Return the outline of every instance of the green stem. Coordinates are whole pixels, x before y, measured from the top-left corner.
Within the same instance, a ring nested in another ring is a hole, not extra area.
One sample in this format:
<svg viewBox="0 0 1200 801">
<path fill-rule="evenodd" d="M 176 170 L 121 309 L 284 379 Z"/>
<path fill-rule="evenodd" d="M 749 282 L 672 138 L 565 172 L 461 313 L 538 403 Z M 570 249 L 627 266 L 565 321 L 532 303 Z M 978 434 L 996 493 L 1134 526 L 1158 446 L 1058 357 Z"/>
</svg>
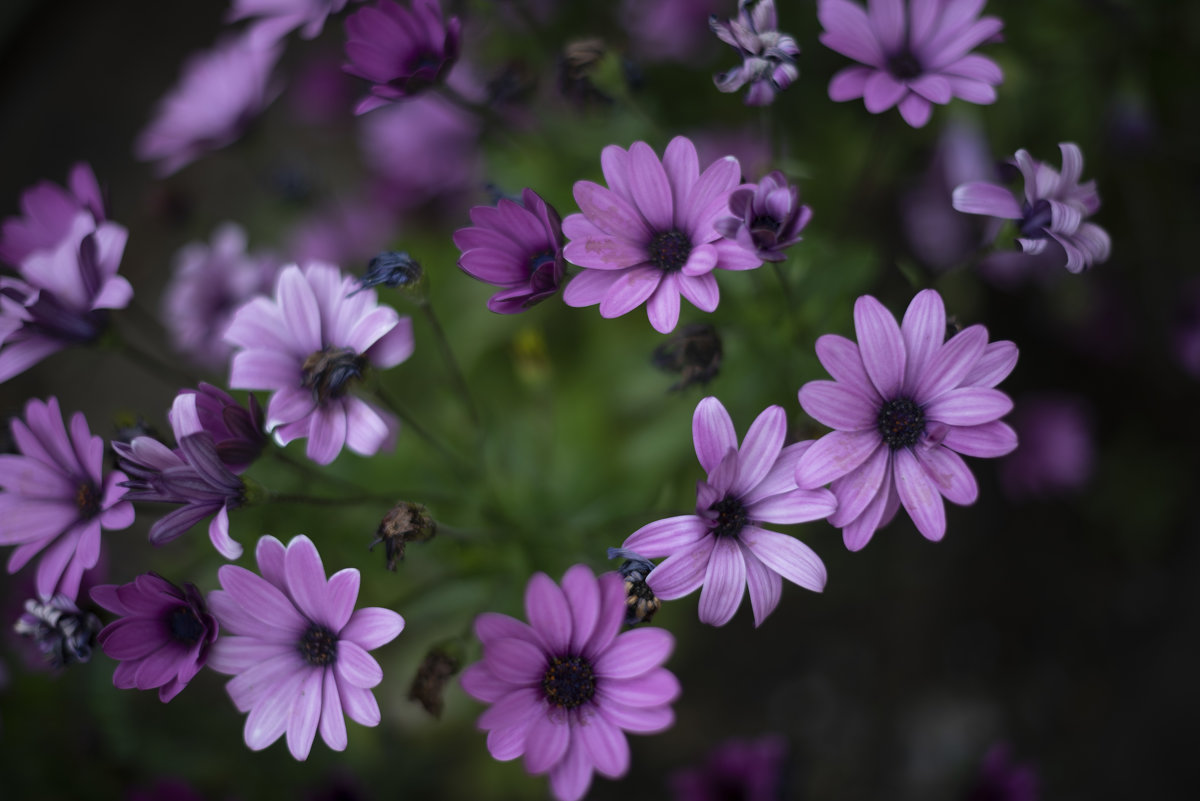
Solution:
<svg viewBox="0 0 1200 801">
<path fill-rule="evenodd" d="M 480 424 L 480 418 L 467 384 L 465 377 L 454 355 L 447 337 L 431 304 L 428 299 L 418 300 L 418 305 L 428 321 L 433 331 L 440 350 L 451 374 L 456 390 L 463 400 L 473 424 L 478 428 Z"/>
<path fill-rule="evenodd" d="M 403 422 L 410 427 L 413 431 L 458 468 L 469 472 L 473 471 L 473 466 L 462 457 L 457 454 L 413 418 L 411 414 L 394 399 L 384 392 L 382 387 L 378 385 L 375 388 L 375 394 L 384 405 Z"/>
<path fill-rule="evenodd" d="M 178 389 L 185 387 L 194 387 L 201 383 L 199 379 L 149 351 L 135 345 L 114 326 L 110 326 L 111 342 L 115 350 L 125 356 L 128 360 L 159 380 Z"/>
</svg>

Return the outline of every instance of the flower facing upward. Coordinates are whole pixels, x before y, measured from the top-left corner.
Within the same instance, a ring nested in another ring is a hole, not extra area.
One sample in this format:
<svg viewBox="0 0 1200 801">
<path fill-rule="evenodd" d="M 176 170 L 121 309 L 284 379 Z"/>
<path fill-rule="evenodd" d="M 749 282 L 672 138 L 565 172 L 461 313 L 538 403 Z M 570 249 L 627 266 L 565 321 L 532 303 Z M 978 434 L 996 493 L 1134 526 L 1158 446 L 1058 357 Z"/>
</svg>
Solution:
<svg viewBox="0 0 1200 801">
<path fill-rule="evenodd" d="M 787 424 L 783 408 L 772 405 L 758 416 L 739 445 L 731 418 L 717 397 L 706 397 L 697 405 L 693 418 L 693 438 L 697 456 L 708 478 L 697 483 L 696 514 L 658 520 L 630 534 L 621 547 L 651 558 L 667 556 L 649 575 L 646 583 L 663 601 L 684 597 L 703 585 L 699 605 L 699 620 L 719 627 L 733 618 L 748 586 L 756 627 L 761 624 L 781 600 L 782 577 L 812 591 L 823 591 L 827 574 L 820 557 L 796 538 L 762 528 L 759 524 L 792 524 L 827 518 L 835 509 L 833 494 L 823 489 L 797 489 L 793 476 L 797 458 L 812 442 L 784 446 Z"/>
<path fill-rule="evenodd" d="M 1095 181 L 1080 183 L 1084 159 L 1079 147 L 1072 143 L 1060 143 L 1063 165 L 1061 174 L 1046 164 L 1035 160 L 1023 149 L 1016 151 L 1015 161 L 1024 179 L 1024 203 L 1005 187 L 988 182 L 970 182 L 955 188 L 952 200 L 954 208 L 962 212 L 1016 220 L 1019 230 L 1018 245 L 1025 254 L 1036 255 L 1044 251 L 1052 238 L 1062 246 L 1067 255 L 1066 269 L 1075 274 L 1107 259 L 1111 250 L 1110 236 L 1100 227 L 1084 220 L 1100 208 L 1100 200 Z"/>
<path fill-rule="evenodd" d="M 534 574 L 526 588 L 525 606 L 530 625 L 503 614 L 485 613 L 476 618 L 475 630 L 483 645 L 483 660 L 465 669 L 460 681 L 467 694 L 492 706 L 479 718 L 478 727 L 488 731 L 487 745 L 492 757 L 506 762 L 523 754 L 526 771 L 535 775 L 549 772 L 551 789 L 558 801 L 576 801 L 589 790 L 593 770 L 614 779 L 627 773 L 631 753 L 624 731 L 652 733 L 671 727 L 674 718 L 670 705 L 680 693 L 678 679 L 662 666 L 673 648 L 673 637 L 662 629 L 644 628 L 618 634 L 626 610 L 624 584 L 617 573 L 606 573 L 597 578 L 587 566 L 575 565 L 565 573 L 560 586 L 543 573 Z"/>
<path fill-rule="evenodd" d="M 709 21 L 710 28 L 724 42 L 737 49 L 744 59 L 742 65 L 715 76 L 714 81 L 720 92 L 735 92 L 749 82 L 750 87 L 745 100 L 746 105 L 760 106 L 772 104 L 776 93 L 788 87 L 800 74 L 794 60 L 801 50 L 792 36 L 779 32 L 774 0 L 739 0 L 738 18 L 722 22 L 713 15 Z"/>
<path fill-rule="evenodd" d="M 413 351 L 411 318 L 399 316 L 393 308 L 378 305 L 375 290 L 362 290 L 357 281 L 330 265 L 312 262 L 303 270 L 294 264 L 280 271 L 274 299 L 259 296 L 237 310 L 225 338 L 240 349 L 233 357 L 230 384 L 234 388 L 274 390 L 267 407 L 267 427 L 282 444 L 308 436 L 307 457 L 321 464 L 331 463 L 345 446 L 362 455 L 372 455 L 393 441 L 398 422 L 393 416 L 348 392 L 371 366 L 388 369 L 406 360 Z"/>
<path fill-rule="evenodd" d="M 736 241 L 764 261 L 779 262 L 786 258 L 783 251 L 800 240 L 800 233 L 812 218 L 812 211 L 809 206 L 800 204 L 798 187 L 789 184 L 781 171 L 773 171 L 762 178 L 758 184 L 739 188 L 730 194 L 729 209 L 733 216 L 720 219 L 714 224 L 722 236 Z"/>
<path fill-rule="evenodd" d="M 527 188 L 522 191 L 522 203 L 503 198 L 494 206 L 474 206 L 469 215 L 474 226 L 457 230 L 453 236 L 454 244 L 463 252 L 457 264 L 463 271 L 477 279 L 502 288 L 487 301 L 490 311 L 505 314 L 518 313 L 556 293 L 564 277 L 562 225 L 557 211 L 532 190 Z"/>
<path fill-rule="evenodd" d="M 344 67 L 346 72 L 373 82 L 370 94 L 356 105 L 355 114 L 362 114 L 389 103 L 417 94 L 443 79 L 458 58 L 461 37 L 459 20 L 456 16 L 444 21 L 438 0 L 413 0 L 411 11 L 390 0 L 380 0 L 378 5 L 361 8 L 346 20 L 347 41 L 346 54 L 349 61 Z"/>
<path fill-rule="evenodd" d="M 6 567 L 13 574 L 41 552 L 35 583 L 37 595 L 45 599 L 59 592 L 72 601 L 77 597 L 83 572 L 95 566 L 99 560 L 102 529 L 117 530 L 126 528 L 134 521 L 133 505 L 122 499 L 125 475 L 117 470 L 103 475 L 104 440 L 91 434 L 82 412 L 72 416 L 69 435 L 56 398 L 51 397 L 46 403 L 32 398 L 25 406 L 25 420 L 13 418 L 10 431 L 21 454 L 0 456 L 0 545 L 16 545 Z"/>
<path fill-rule="evenodd" d="M 799 390 L 800 404 L 816 421 L 835 429 L 818 440 L 798 460 L 795 476 L 798 487 L 818 487 L 830 483 L 839 505 L 829 523 L 842 528 L 846 547 L 855 552 L 865 546 L 876 529 L 887 523 L 902 504 L 921 533 L 934 542 L 944 537 L 946 521 L 942 497 L 961 505 L 973 504 L 979 491 L 975 479 L 959 454 L 983 457 L 1003 456 L 1018 444 L 1014 430 L 998 419 L 1013 408 L 1008 396 L 994 388 L 1015 366 L 1019 352 L 1011 341 L 988 342 L 987 330 L 981 325 L 970 326 L 947 340 L 944 302 L 935 290 L 923 290 L 911 301 L 901 325 L 873 296 L 861 296 L 853 309 L 858 345 L 838 335 L 824 335 L 817 340 L 816 356 L 835 381 L 810 381 Z"/>
<path fill-rule="evenodd" d="M 107 610 L 122 616 L 99 632 L 98 641 L 106 655 L 121 662 L 114 672 L 113 685 L 121 689 L 159 689 L 159 699 L 165 703 L 174 698 L 205 664 L 211 644 L 217 639 L 219 627 L 196 586 L 187 582 L 182 589 L 154 573 L 145 573 L 126 585 L 100 585 L 91 590 L 92 599 Z"/>
<path fill-rule="evenodd" d="M 217 572 L 223 590 L 211 592 L 208 601 L 225 634 L 212 646 L 208 666 L 219 672 L 235 676 L 225 686 L 238 711 L 249 713 L 244 730 L 245 743 L 253 750 L 261 750 L 285 734 L 290 752 L 298 760 L 306 759 L 318 730 L 329 747 L 340 752 L 348 745 L 344 715 L 365 726 L 376 726 L 382 719 L 371 689 L 382 681 L 382 669 L 367 652 L 394 640 L 404 628 L 404 619 L 394 611 L 374 606 L 355 610 L 360 581 L 358 569 L 346 568 L 327 578 L 317 549 L 306 535 L 294 537 L 286 547 L 272 536 L 261 537 L 255 553 L 262 577 L 244 568 L 227 564 Z"/>
<path fill-rule="evenodd" d="M 827 90 L 831 99 L 839 102 L 862 98 L 868 111 L 876 115 L 898 104 L 902 117 L 913 127 L 923 127 L 930 118 L 933 104 L 946 104 L 955 96 L 977 104 L 990 104 L 996 100 L 995 86 L 1003 81 L 1003 72 L 992 59 L 969 52 L 978 45 L 997 38 L 1004 22 L 994 17 L 978 18 L 984 0 L 870 0 L 868 10 L 849 0 L 818 0 L 818 17 L 824 28 L 819 40 L 828 47 L 862 64 L 847 68 L 834 75 Z"/>
<path fill-rule="evenodd" d="M 760 266 L 762 260 L 733 241 L 722 238 L 713 224 L 727 213 L 729 193 L 738 185 L 741 170 L 736 159 L 726 155 L 700 173 L 696 149 L 690 140 L 678 136 L 669 143 L 661 160 L 645 142 L 635 142 L 628 151 L 614 145 L 603 148 L 600 160 L 608 188 L 589 181 L 576 182 L 573 192 L 582 212 L 565 218 L 562 231 L 570 240 L 563 251 L 567 260 L 586 269 L 571 281 L 564 292 L 565 303 L 577 307 L 599 304 L 602 317 L 620 317 L 645 302 L 650 323 L 661 333 L 670 333 L 678 323 L 681 295 L 698 308 L 709 313 L 717 308 L 720 296 L 713 269 L 746 270 Z"/>
</svg>

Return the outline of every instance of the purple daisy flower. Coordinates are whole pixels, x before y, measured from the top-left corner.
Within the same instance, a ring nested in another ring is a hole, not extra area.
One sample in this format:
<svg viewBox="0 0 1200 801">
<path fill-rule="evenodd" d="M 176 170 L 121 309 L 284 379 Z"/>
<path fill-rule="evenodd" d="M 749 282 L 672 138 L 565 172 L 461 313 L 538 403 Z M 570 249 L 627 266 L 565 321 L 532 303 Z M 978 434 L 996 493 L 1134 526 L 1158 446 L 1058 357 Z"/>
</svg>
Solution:
<svg viewBox="0 0 1200 801">
<path fill-rule="evenodd" d="M 232 22 L 250 18 L 258 18 L 250 33 L 255 42 L 267 45 L 272 44 L 285 37 L 293 30 L 300 28 L 302 38 L 312 39 L 320 34 L 328 17 L 341 11 L 350 0 L 234 0 L 227 16 L 227 21 Z"/>
<path fill-rule="evenodd" d="M 92 601 L 122 617 L 106 626 L 98 635 L 98 642 L 106 655 L 121 662 L 114 672 L 113 685 L 121 689 L 159 689 L 159 699 L 165 703 L 175 697 L 199 671 L 207 660 L 210 647 L 217 639 L 219 627 L 198 589 L 192 583 L 185 583 L 182 589 L 153 572 L 139 575 L 133 582 L 122 585 L 100 585 L 91 590 Z"/>
<path fill-rule="evenodd" d="M 702 765 L 679 771 L 670 777 L 675 801 L 721 801 L 732 798 L 748 801 L 776 801 L 783 797 L 783 768 L 787 748 L 786 741 L 779 735 L 768 735 L 754 741 L 730 740 L 719 745 Z"/>
<path fill-rule="evenodd" d="M 818 0 L 818 17 L 824 28 L 819 40 L 828 47 L 865 65 L 846 68 L 834 75 L 827 90 L 831 99 L 839 102 L 863 98 L 867 110 L 875 115 L 897 105 L 904 120 L 913 127 L 924 127 L 932 114 L 932 104 L 947 104 L 954 96 L 976 104 L 990 104 L 996 100 L 995 86 L 1001 83 L 1004 75 L 994 60 L 969 52 L 982 43 L 998 40 L 1003 21 L 994 17 L 978 18 L 985 0 L 869 0 L 868 9 L 848 0 Z"/>
<path fill-rule="evenodd" d="M 977 482 L 959 454 L 997 458 L 1014 450 L 1018 441 L 1013 429 L 998 419 L 1013 408 L 1008 396 L 994 388 L 1015 366 L 1019 352 L 1012 341 L 987 342 L 987 330 L 981 325 L 970 326 L 946 340 L 946 313 L 939 293 L 925 289 L 913 298 L 901 324 L 872 296 L 859 297 L 853 310 L 858 344 L 838 335 L 823 335 L 816 342 L 817 357 L 835 381 L 810 381 L 799 390 L 800 406 L 817 421 L 834 429 L 802 454 L 796 466 L 796 485 L 811 488 L 830 484 L 839 504 L 829 523 L 843 529 L 845 546 L 855 552 L 866 545 L 876 529 L 888 523 L 902 504 L 923 536 L 936 542 L 945 535 L 946 519 L 942 497 L 962 506 L 975 502 L 978 492 Z"/>
<path fill-rule="evenodd" d="M 94 173 L 88 164 L 80 162 L 73 166 L 68 177 L 68 185 L 66 189 L 48 181 L 42 181 L 23 192 L 20 201 L 22 216 L 6 219 L 0 227 L 0 260 L 17 267 L 34 251 L 55 249 L 68 235 L 79 211 L 87 211 L 98 225 L 106 220 L 106 213 L 102 193 Z"/>
<path fill-rule="evenodd" d="M 32 398 L 25 406 L 25 420 L 13 418 L 10 431 L 21 454 L 0 456 L 0 545 L 15 545 L 7 566 L 10 575 L 20 569 L 36 555 L 42 553 L 36 574 L 36 595 L 46 599 L 59 592 L 72 601 L 77 597 L 83 572 L 95 566 L 99 560 L 102 529 L 117 530 L 126 528 L 134 521 L 133 505 L 122 499 L 124 474 L 116 470 L 103 475 L 104 440 L 91 434 L 84 414 L 77 412 L 72 416 L 69 435 L 56 398 L 52 397 L 44 402 Z"/>
<path fill-rule="evenodd" d="M 799 204 L 799 188 L 789 183 L 781 171 L 773 171 L 762 178 L 758 184 L 740 187 L 730 194 L 729 209 L 733 216 L 720 219 L 715 223 L 716 230 L 725 238 L 734 240 L 764 261 L 779 262 L 785 259 L 784 250 L 801 240 L 800 233 L 812 218 L 811 207 Z"/>
<path fill-rule="evenodd" d="M 488 730 L 488 750 L 496 760 L 507 761 L 524 755 L 525 770 L 534 775 L 549 773 L 551 790 L 558 801 L 575 801 L 587 793 L 594 770 L 615 779 L 628 771 L 631 752 L 624 732 L 655 733 L 669 728 L 675 719 L 670 704 L 680 695 L 679 681 L 662 666 L 672 651 L 675 639 L 663 629 L 643 628 L 618 634 L 626 612 L 624 584 L 617 573 L 606 573 L 597 578 L 587 566 L 577 564 L 565 572 L 560 587 L 544 573 L 535 573 L 526 588 L 525 606 L 530 625 L 503 614 L 485 613 L 476 618 L 475 630 L 483 645 L 483 659 L 462 672 L 461 685 L 469 695 L 492 706 L 478 720 L 479 729 Z"/>
<path fill-rule="evenodd" d="M 344 715 L 365 726 L 376 726 L 382 719 L 371 689 L 382 681 L 382 669 L 367 652 L 394 640 L 404 628 L 404 618 L 389 609 L 371 607 L 355 610 L 360 581 L 358 569 L 346 568 L 327 578 L 317 549 L 306 535 L 294 537 L 286 547 L 272 536 L 261 537 L 255 552 L 261 577 L 242 567 L 223 565 L 217 574 L 223 589 L 210 593 L 208 601 L 225 634 L 213 645 L 207 665 L 215 671 L 235 676 L 225 686 L 238 711 L 249 713 L 244 730 L 245 743 L 253 750 L 261 750 L 285 734 L 290 752 L 298 760 L 306 759 L 318 730 L 328 747 L 341 752 L 348 746 Z"/>
<path fill-rule="evenodd" d="M 271 79 L 271 73 L 283 49 L 279 46 L 259 45 L 248 35 L 224 40 L 213 49 L 192 55 L 184 65 L 179 83 L 159 102 L 153 121 L 137 136 L 134 147 L 135 156 L 141 161 L 157 161 L 156 170 L 161 177 L 171 174 L 205 154 L 225 147 L 238 139 L 251 121 L 261 113 L 279 94 L 279 88 Z"/>
<path fill-rule="evenodd" d="M 760 524 L 793 524 L 825 518 L 835 511 L 834 495 L 824 489 L 798 489 L 793 479 L 797 458 L 813 444 L 805 441 L 784 447 L 787 423 L 783 408 L 771 405 L 757 417 L 739 446 L 732 420 L 718 398 L 706 397 L 697 405 L 693 418 L 693 438 L 697 456 L 708 478 L 697 483 L 696 513 L 657 521 L 638 529 L 621 546 L 651 558 L 668 557 L 649 574 L 647 584 L 662 601 L 680 598 L 703 586 L 699 603 L 699 619 L 717 627 L 732 619 L 748 586 L 756 628 L 762 623 L 780 601 L 783 578 L 820 593 L 826 584 L 826 570 L 819 556 L 796 538 L 762 528 Z"/>
<path fill-rule="evenodd" d="M 777 92 L 784 90 L 800 75 L 794 60 L 801 50 L 792 36 L 779 32 L 774 0 L 739 0 L 738 18 L 722 22 L 713 15 L 709 21 L 710 28 L 724 42 L 737 49 L 744 59 L 742 65 L 714 76 L 714 82 L 719 91 L 727 93 L 736 91 L 748 83 L 750 87 L 745 100 L 745 105 L 760 106 L 772 104 Z"/>
<path fill-rule="evenodd" d="M 399 422 L 390 414 L 348 392 L 371 366 L 385 370 L 404 361 L 413 353 L 412 319 L 398 315 L 391 307 L 378 305 L 375 290 L 362 290 L 357 281 L 330 264 L 312 263 L 303 269 L 291 264 L 279 273 L 275 298 L 258 297 L 237 310 L 225 338 L 240 349 L 232 360 L 230 385 L 235 388 L 273 390 L 267 409 L 267 427 L 282 445 L 301 437 L 308 437 L 306 456 L 319 464 L 332 463 L 344 446 L 367 457 L 393 442 Z"/>
<path fill-rule="evenodd" d="M 1023 149 L 1017 151 L 1014 158 L 1025 182 L 1023 203 L 1007 188 L 988 182 L 970 182 L 955 188 L 952 199 L 953 207 L 960 212 L 1017 220 L 1020 235 L 1017 242 L 1023 253 L 1031 255 L 1043 253 L 1052 237 L 1067 253 L 1066 269 L 1074 274 L 1107 260 L 1111 250 L 1110 236 L 1100 227 L 1084 220 L 1100 208 L 1100 200 L 1094 180 L 1080 184 L 1083 160 L 1079 147 L 1072 143 L 1060 143 L 1063 169 L 1061 174 L 1046 164 L 1035 160 Z"/>
<path fill-rule="evenodd" d="M 347 34 L 345 71 L 373 83 L 368 96 L 358 103 L 354 114 L 361 114 L 421 92 L 443 79 L 458 58 L 461 38 L 460 24 L 457 16 L 444 20 L 438 0 L 413 0 L 412 11 L 390 0 L 381 0 L 377 5 L 362 8 L 346 19 L 345 25 Z"/>
<path fill-rule="evenodd" d="M 762 260 L 733 241 L 722 238 L 714 223 L 727 213 L 729 193 L 739 184 L 741 171 L 737 160 L 729 155 L 714 162 L 701 175 L 695 146 L 686 137 L 676 137 L 668 144 L 661 162 L 649 145 L 635 141 L 628 151 L 612 144 L 602 150 L 601 163 L 608 188 L 587 180 L 576 182 L 573 192 L 582 212 L 565 218 L 562 231 L 570 240 L 564 250 L 565 259 L 586 269 L 568 284 L 563 297 L 567 305 L 578 307 L 600 304 L 600 314 L 606 318 L 622 316 L 645 302 L 650 323 L 661 333 L 670 333 L 678 323 L 681 295 L 702 311 L 713 312 L 719 303 L 719 291 L 713 269 L 746 270 L 760 266 Z"/>
<path fill-rule="evenodd" d="M 477 279 L 502 288 L 487 301 L 490 311 L 505 314 L 518 313 L 556 293 L 564 277 L 562 222 L 557 211 L 532 190 L 527 188 L 522 191 L 522 204 L 506 198 L 500 199 L 497 206 L 474 206 L 469 214 L 474 226 L 457 230 L 453 236 L 454 244 L 463 252 L 457 264 L 466 273 Z"/>
</svg>

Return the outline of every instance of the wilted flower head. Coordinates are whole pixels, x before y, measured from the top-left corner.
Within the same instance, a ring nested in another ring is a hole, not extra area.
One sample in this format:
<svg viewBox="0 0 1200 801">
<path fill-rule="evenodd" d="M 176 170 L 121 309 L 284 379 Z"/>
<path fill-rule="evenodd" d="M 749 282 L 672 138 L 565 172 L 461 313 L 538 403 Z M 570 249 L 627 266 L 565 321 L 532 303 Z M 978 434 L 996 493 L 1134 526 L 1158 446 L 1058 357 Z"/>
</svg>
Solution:
<svg viewBox="0 0 1200 801">
<path fill-rule="evenodd" d="M 182 589 L 154 573 L 147 573 L 124 585 L 100 585 L 91 590 L 92 599 L 107 610 L 122 616 L 99 632 L 98 641 L 106 655 L 121 662 L 114 672 L 113 685 L 121 689 L 159 689 L 159 698 L 164 704 L 177 695 L 205 664 L 211 644 L 216 640 L 219 629 L 216 619 L 210 614 L 199 590 L 192 583 L 185 583 Z"/>
<path fill-rule="evenodd" d="M 774 0 L 739 0 L 737 18 L 723 21 L 712 15 L 709 22 L 712 31 L 724 42 L 737 49 L 743 58 L 743 64 L 713 77 L 720 92 L 735 92 L 749 82 L 750 86 L 745 100 L 746 105 L 759 106 L 768 105 L 773 102 L 776 93 L 787 88 L 800 75 L 795 60 L 801 50 L 792 36 L 779 32 Z"/>
<path fill-rule="evenodd" d="M 1084 220 L 1099 210 L 1100 200 L 1094 180 L 1080 184 L 1084 159 L 1079 147 L 1072 143 L 1060 143 L 1063 165 L 1062 174 L 1044 163 L 1036 161 L 1023 149 L 1016 151 L 1015 162 L 1025 182 L 1023 203 L 1007 188 L 988 182 L 965 183 L 953 191 L 953 207 L 959 211 L 1018 221 L 1019 236 L 1017 242 L 1023 253 L 1034 255 L 1043 253 L 1051 237 L 1062 246 L 1067 256 L 1066 270 L 1076 273 L 1107 260 L 1111 250 L 1111 239 L 1102 228 Z"/>
<path fill-rule="evenodd" d="M 278 95 L 279 89 L 271 80 L 271 73 L 282 51 L 279 45 L 258 44 L 249 34 L 219 42 L 214 49 L 192 55 L 185 64 L 179 82 L 159 103 L 153 120 L 139 135 L 133 147 L 138 160 L 157 162 L 156 171 L 163 176 L 173 173 L 206 153 L 223 148 L 238 139 L 252 120 L 260 114 Z"/>
<path fill-rule="evenodd" d="M 202 382 L 197 390 L 183 389 L 179 393 L 194 395 L 200 428 L 211 436 L 221 462 L 233 472 L 239 474 L 258 458 L 268 441 L 264 428 L 264 418 L 262 409 L 255 395 L 250 392 L 248 407 L 241 406 L 231 395 L 212 385 Z"/>
<path fill-rule="evenodd" d="M 626 597 L 626 608 L 625 624 L 630 626 L 650 621 L 654 615 L 661 607 L 661 602 L 647 584 L 646 579 L 654 568 L 653 563 L 639 554 L 624 548 L 609 548 L 606 553 L 609 559 L 622 558 L 623 560 L 618 570 L 624 581 Z"/>
<path fill-rule="evenodd" d="M 271 45 L 297 28 L 301 28 L 301 37 L 311 40 L 320 34 L 328 16 L 340 12 L 351 0 L 233 0 L 227 16 L 227 21 L 234 22 L 249 18 L 258 18 L 250 32 L 254 42 L 264 45 Z"/>
<path fill-rule="evenodd" d="M 761 179 L 757 185 L 742 186 L 732 192 L 729 201 L 729 210 L 733 216 L 717 219 L 715 226 L 722 236 L 736 241 L 764 261 L 779 262 L 786 258 L 784 250 L 801 240 L 800 233 L 812 218 L 812 209 L 799 203 L 799 188 L 789 183 L 781 171 L 773 171 Z"/>
<path fill-rule="evenodd" d="M 394 571 L 398 562 L 403 561 L 407 544 L 411 542 L 425 542 L 433 538 L 437 531 L 437 523 L 422 505 L 409 502 L 399 502 L 381 520 L 370 548 L 380 543 L 384 544 L 387 568 Z"/>
<path fill-rule="evenodd" d="M 518 313 L 555 294 L 564 278 L 563 239 L 561 219 L 556 210 L 531 189 L 522 190 L 522 203 L 501 197 L 496 206 L 474 206 L 469 213 L 474 227 L 459 228 L 452 237 L 462 254 L 457 264 L 468 275 L 502 289 L 487 301 L 490 311 L 506 314 Z"/>
<path fill-rule="evenodd" d="M 1003 72 L 991 59 L 969 52 L 982 43 L 997 40 L 1004 22 L 994 17 L 978 18 L 984 0 L 875 0 L 870 0 L 867 10 L 851 0 L 818 0 L 818 17 L 824 28 L 819 40 L 828 47 L 863 64 L 844 69 L 832 77 L 828 90 L 831 99 L 839 102 L 862 98 L 868 111 L 876 115 L 898 104 L 901 115 L 912 127 L 924 127 L 932 114 L 932 104 L 946 104 L 955 96 L 972 103 L 989 104 L 996 100 L 995 86 L 1003 81 Z"/>
<path fill-rule="evenodd" d="M 444 707 L 444 689 L 451 678 L 459 672 L 462 666 L 460 658 L 457 654 L 458 648 L 451 645 L 435 645 L 426 655 L 421 663 L 410 687 L 408 698 L 421 704 L 424 709 L 435 718 L 440 718 Z"/>
<path fill-rule="evenodd" d="M 711 752 L 703 764 L 676 772 L 670 778 L 675 801 L 723 801 L 732 797 L 744 801 L 776 801 L 783 797 L 783 767 L 787 748 L 785 740 L 780 735 L 768 735 L 754 741 L 732 740 L 724 742 Z"/>
<path fill-rule="evenodd" d="M 78 663 L 85 663 L 90 660 L 101 625 L 99 620 L 94 614 L 82 612 L 70 598 L 60 593 L 47 600 L 26 600 L 25 611 L 13 626 L 17 634 L 31 639 L 42 653 L 51 667 L 55 669 Z"/>
<path fill-rule="evenodd" d="M 8 572 L 13 574 L 41 552 L 36 578 L 36 595 L 45 599 L 59 592 L 71 600 L 77 597 L 83 572 L 95 566 L 99 560 L 102 529 L 114 530 L 127 528 L 134 520 L 133 506 L 122 498 L 125 475 L 117 470 L 103 475 L 104 441 L 92 435 L 82 412 L 72 416 L 69 435 L 55 397 L 45 402 L 33 399 L 26 404 L 24 420 L 14 418 L 11 423 L 12 434 L 20 454 L 0 456 L 0 544 L 17 546 L 8 559 Z"/>
<path fill-rule="evenodd" d="M 692 323 L 685 326 L 662 344 L 656 347 L 651 358 L 652 365 L 662 370 L 681 374 L 680 380 L 671 386 L 669 390 L 678 391 L 695 383 L 706 384 L 718 374 L 723 354 L 722 342 L 715 327 L 707 323 Z"/>
<path fill-rule="evenodd" d="M 415 95 L 442 80 L 458 58 L 461 35 L 459 20 L 456 16 L 444 21 L 438 0 L 412 0 L 411 11 L 391 0 L 380 0 L 376 5 L 362 8 L 346 19 L 345 25 L 347 34 L 345 71 L 372 82 L 370 95 L 358 103 L 354 113 L 362 114 L 384 105 Z"/>
<path fill-rule="evenodd" d="M 420 283 L 424 277 L 423 267 L 405 251 L 384 251 L 371 258 L 365 273 L 359 280 L 360 287 L 355 292 L 382 285 L 392 288 L 410 288 Z"/>
<path fill-rule="evenodd" d="M 0 260 L 18 268 L 32 252 L 55 249 L 72 229 L 75 218 L 80 211 L 88 212 L 97 226 L 106 221 L 106 211 L 102 193 L 94 173 L 88 164 L 79 162 L 70 169 L 66 189 L 48 181 L 42 181 L 23 192 L 20 201 L 22 216 L 7 218 L 0 227 Z"/>
</svg>

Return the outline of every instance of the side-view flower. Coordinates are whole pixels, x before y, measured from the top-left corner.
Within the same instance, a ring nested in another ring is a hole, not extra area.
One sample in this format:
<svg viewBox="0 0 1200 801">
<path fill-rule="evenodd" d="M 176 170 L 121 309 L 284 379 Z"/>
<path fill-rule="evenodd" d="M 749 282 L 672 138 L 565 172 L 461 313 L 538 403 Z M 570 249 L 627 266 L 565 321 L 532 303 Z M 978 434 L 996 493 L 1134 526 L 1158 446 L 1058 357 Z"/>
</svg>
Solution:
<svg viewBox="0 0 1200 801">
<path fill-rule="evenodd" d="M 709 21 L 710 28 L 722 41 L 736 49 L 743 58 L 741 65 L 714 76 L 714 82 L 719 91 L 727 93 L 734 92 L 748 84 L 749 88 L 745 100 L 745 105 L 762 106 L 772 104 L 776 94 L 791 85 L 800 74 L 795 61 L 801 50 L 792 36 L 779 31 L 774 0 L 739 0 L 737 18 L 721 21 L 714 14 Z"/>
</svg>

